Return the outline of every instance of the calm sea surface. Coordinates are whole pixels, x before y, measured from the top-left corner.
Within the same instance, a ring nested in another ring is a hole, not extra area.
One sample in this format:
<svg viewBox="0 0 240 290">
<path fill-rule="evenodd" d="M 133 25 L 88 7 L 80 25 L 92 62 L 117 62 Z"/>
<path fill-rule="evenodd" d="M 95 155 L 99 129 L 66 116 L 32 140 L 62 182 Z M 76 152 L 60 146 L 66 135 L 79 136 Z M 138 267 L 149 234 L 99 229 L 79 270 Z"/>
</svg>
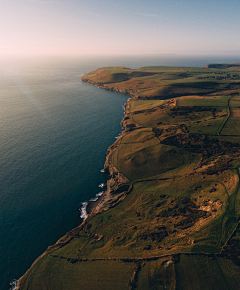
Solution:
<svg viewBox="0 0 240 290">
<path fill-rule="evenodd" d="M 81 203 L 94 197 L 101 189 L 97 186 L 105 180 L 105 175 L 99 171 L 103 168 L 107 148 L 115 141 L 115 137 L 121 132 L 120 122 L 124 115 L 123 106 L 129 97 L 125 95 L 101 90 L 91 85 L 80 81 L 81 76 L 102 66 L 121 65 L 132 68 L 154 65 L 195 66 L 200 67 L 212 62 L 240 62 L 240 57 L 184 57 L 159 55 L 159 56 L 125 57 L 110 57 L 37 59 L 0 61 L 0 217 L 0 290 L 10 289 L 10 282 L 21 277 L 39 255 L 50 245 L 55 243 L 61 236 L 81 223 L 79 210 Z"/>
</svg>

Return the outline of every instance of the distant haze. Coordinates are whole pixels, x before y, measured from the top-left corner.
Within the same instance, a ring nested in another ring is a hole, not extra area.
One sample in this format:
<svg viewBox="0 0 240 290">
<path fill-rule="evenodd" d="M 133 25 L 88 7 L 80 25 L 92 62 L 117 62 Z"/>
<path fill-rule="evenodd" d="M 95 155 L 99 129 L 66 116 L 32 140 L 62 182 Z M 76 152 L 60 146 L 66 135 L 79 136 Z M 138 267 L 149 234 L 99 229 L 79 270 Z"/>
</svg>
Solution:
<svg viewBox="0 0 240 290">
<path fill-rule="evenodd" d="M 240 46 L 239 30 L 240 24 L 240 1 L 234 0 L 230 1 L 224 0 L 198 0 L 194 1 L 184 0 L 105 0 L 0 0 L 0 11 L 1 26 L 0 35 L 0 56 L 11 55 L 89 55 L 104 54 L 108 55 L 125 54 L 192 54 L 205 55 L 209 54 L 224 55 L 238 55 Z"/>
</svg>

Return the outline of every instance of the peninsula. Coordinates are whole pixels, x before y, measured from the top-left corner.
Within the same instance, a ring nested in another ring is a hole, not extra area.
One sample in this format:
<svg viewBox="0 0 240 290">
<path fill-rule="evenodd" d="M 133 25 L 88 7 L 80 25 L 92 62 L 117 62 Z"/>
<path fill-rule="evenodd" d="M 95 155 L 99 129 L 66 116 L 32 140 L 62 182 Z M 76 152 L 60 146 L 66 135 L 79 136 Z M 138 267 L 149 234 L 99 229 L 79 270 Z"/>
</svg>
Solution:
<svg viewBox="0 0 240 290">
<path fill-rule="evenodd" d="M 98 200 L 87 207 L 88 216 L 81 225 L 68 233 L 38 258 L 24 276 L 19 280 L 17 289 L 25 290 L 116 289 L 171 289 L 186 290 L 199 289 L 238 290 L 240 286 L 240 181 L 239 177 L 240 155 L 240 64 L 210 64 L 203 68 L 179 67 L 145 67 L 134 70 L 124 67 L 107 67 L 96 70 L 82 77 L 82 81 L 95 85 L 102 89 L 111 90 L 132 96 L 125 105 L 125 115 L 122 122 L 123 132 L 113 145 L 109 147 L 104 169 L 109 175 L 107 190 Z"/>
</svg>

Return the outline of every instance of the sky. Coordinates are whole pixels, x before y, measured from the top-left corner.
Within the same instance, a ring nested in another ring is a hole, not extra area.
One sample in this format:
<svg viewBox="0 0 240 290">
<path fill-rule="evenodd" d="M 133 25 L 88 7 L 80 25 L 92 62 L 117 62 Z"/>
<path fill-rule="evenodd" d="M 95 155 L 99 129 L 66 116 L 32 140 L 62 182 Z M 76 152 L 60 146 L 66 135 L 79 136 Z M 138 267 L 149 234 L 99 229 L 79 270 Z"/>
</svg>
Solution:
<svg viewBox="0 0 240 290">
<path fill-rule="evenodd" d="M 9 55 L 127 55 L 155 54 L 208 55 L 214 54 L 223 55 L 238 55 L 240 51 L 240 0 L 234 0 L 123 0 L 0 0 L 0 56 Z"/>
</svg>

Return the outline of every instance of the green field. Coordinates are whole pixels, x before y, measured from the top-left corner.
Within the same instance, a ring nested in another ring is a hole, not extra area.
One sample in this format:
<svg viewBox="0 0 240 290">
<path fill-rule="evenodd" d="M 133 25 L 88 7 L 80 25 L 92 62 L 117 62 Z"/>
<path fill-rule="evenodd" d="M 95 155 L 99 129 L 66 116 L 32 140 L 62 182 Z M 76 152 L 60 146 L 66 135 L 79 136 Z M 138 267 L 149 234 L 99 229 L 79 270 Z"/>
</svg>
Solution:
<svg viewBox="0 0 240 290">
<path fill-rule="evenodd" d="M 226 95 L 219 95 L 215 96 L 204 97 L 196 96 L 188 96 L 184 97 L 184 96 L 178 99 L 177 100 L 177 106 L 212 106 L 223 107 L 227 107 L 228 103 L 228 100 L 230 96 Z"/>
<path fill-rule="evenodd" d="M 224 259 L 218 258 L 212 258 L 193 256 L 186 256 L 182 255 L 180 259 L 180 263 L 176 264 L 176 273 L 178 289 L 181 290 L 190 290 L 194 289 L 198 290 L 203 289 L 217 289 L 221 290 L 232 289 L 239 289 L 240 279 L 239 273 L 239 268 L 230 261 Z"/>
<path fill-rule="evenodd" d="M 158 139 L 154 137 L 153 132 L 145 130 L 138 130 L 136 135 L 135 133 L 127 135 L 122 138 L 121 143 L 117 151 L 114 152 L 112 158 L 113 165 L 131 181 L 146 178 L 160 174 L 192 163 L 196 163 L 196 158 L 198 161 L 198 156 L 183 150 L 176 147 L 169 146 L 165 146 L 160 144 Z"/>
<path fill-rule="evenodd" d="M 173 256 L 145 262 L 138 261 L 138 269 L 137 278 L 134 282 L 135 289 L 146 290 L 150 290 L 179 289 L 183 290 L 202 289 L 210 290 L 215 289 L 223 290 L 228 289 L 235 290 L 239 289 L 240 277 L 240 270 L 232 261 L 216 257 L 180 255 L 177 259 Z M 28 287 L 32 287 L 37 290 L 57 289 L 61 290 L 70 289 L 106 289 L 113 290 L 117 289 L 121 290 L 128 289 L 133 279 L 133 274 L 137 264 L 133 262 L 115 261 L 87 261 L 71 263 L 65 259 L 53 257 L 44 257 L 39 263 L 32 273 L 28 280 Z M 54 263 L 54 271 L 48 266 Z M 21 288 L 25 290 L 30 288 Z"/>
<path fill-rule="evenodd" d="M 240 281 L 239 271 L 238 267 L 228 260 L 219 258 L 199 256 L 187 256 L 181 255 L 179 261 L 175 264 L 170 258 L 160 259 L 156 261 L 147 262 L 140 272 L 137 289 L 152 289 L 156 290 L 171 289 L 191 290 L 194 289 L 198 290 L 203 289 L 217 289 L 221 290 L 229 289 L 233 290 L 238 289 Z"/>
<path fill-rule="evenodd" d="M 113 289 L 113 285 L 116 290 L 128 289 L 128 283 L 131 279 L 134 269 L 134 263 L 125 263 L 118 261 L 92 261 L 78 262 L 73 264 L 65 259 L 45 256 L 37 265 L 28 281 L 28 288 L 22 288 L 26 289 L 32 288 L 36 290 L 59 289 L 57 290 L 76 289 L 90 289 L 92 290 L 99 289 L 103 290 L 108 289 Z M 51 264 L 54 264 L 54 272 L 51 268 Z"/>
<path fill-rule="evenodd" d="M 163 104 L 167 101 L 163 100 L 141 100 L 135 101 L 134 100 L 129 102 L 130 104 L 130 110 L 131 112 L 145 110 L 154 108 Z"/>
<path fill-rule="evenodd" d="M 236 136 L 234 135 L 240 136 L 240 118 L 230 117 L 225 126 L 221 134 L 223 135 Z"/>
<path fill-rule="evenodd" d="M 139 278 L 137 286 L 137 289 L 144 290 L 153 289 L 153 290 L 176 289 L 176 276 L 174 264 L 171 259 L 163 258 L 164 259 L 159 259 L 155 261 L 151 261 L 146 263 L 142 268 L 139 274 Z"/>
</svg>

